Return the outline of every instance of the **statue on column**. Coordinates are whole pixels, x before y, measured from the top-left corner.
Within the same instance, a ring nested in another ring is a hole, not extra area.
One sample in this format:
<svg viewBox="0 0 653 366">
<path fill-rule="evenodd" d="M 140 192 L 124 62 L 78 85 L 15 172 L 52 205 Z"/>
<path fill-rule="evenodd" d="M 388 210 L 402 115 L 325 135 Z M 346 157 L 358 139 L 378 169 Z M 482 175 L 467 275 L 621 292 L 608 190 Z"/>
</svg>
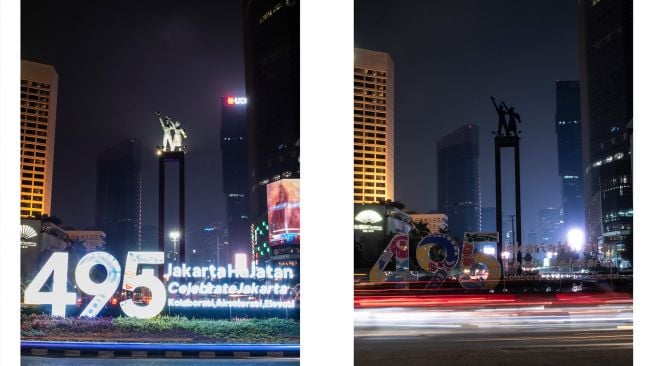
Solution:
<svg viewBox="0 0 653 366">
<path fill-rule="evenodd" d="M 173 121 L 169 116 L 162 116 L 157 110 L 157 116 L 159 120 L 164 133 L 163 139 L 163 143 L 162 147 L 163 151 L 179 151 L 183 150 L 183 138 L 187 138 L 187 136 L 179 121 Z"/>
</svg>

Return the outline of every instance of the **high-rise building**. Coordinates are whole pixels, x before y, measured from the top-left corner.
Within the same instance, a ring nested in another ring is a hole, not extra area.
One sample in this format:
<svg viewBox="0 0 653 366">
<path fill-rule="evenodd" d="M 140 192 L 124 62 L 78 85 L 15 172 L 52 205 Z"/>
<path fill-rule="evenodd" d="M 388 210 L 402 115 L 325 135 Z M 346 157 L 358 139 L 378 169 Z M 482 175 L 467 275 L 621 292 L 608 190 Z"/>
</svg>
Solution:
<svg viewBox="0 0 653 366">
<path fill-rule="evenodd" d="M 575 228 L 584 228 L 583 172 L 582 161 L 582 148 L 579 81 L 556 81 L 556 113 L 555 117 L 558 152 L 558 169 L 561 180 L 563 224 L 563 231 Z"/>
<path fill-rule="evenodd" d="M 394 200 L 394 65 L 392 59 L 387 53 L 355 48 L 354 53 L 354 203 L 373 203 L 382 200 Z"/>
<path fill-rule="evenodd" d="M 446 135 L 437 142 L 437 183 L 439 211 L 447 215 L 449 219 L 449 232 L 460 242 L 463 238 L 464 232 L 475 232 L 481 230 L 481 204 L 479 158 L 479 130 L 477 125 L 467 124 Z"/>
<path fill-rule="evenodd" d="M 299 1 L 247 0 L 244 3 L 244 41 L 246 92 L 249 102 L 247 109 L 247 133 L 249 166 L 250 210 L 250 217 L 254 219 L 266 211 L 266 184 L 284 178 L 299 178 L 299 134 L 300 130 L 299 101 Z"/>
<path fill-rule="evenodd" d="M 128 139 L 106 150 L 99 155 L 97 160 L 96 217 L 96 228 L 105 232 L 106 236 L 107 251 L 113 254 L 119 261 L 123 261 L 128 251 L 142 250 L 141 183 L 141 145 L 136 139 Z"/>
<path fill-rule="evenodd" d="M 57 102 L 58 76 L 53 66 L 25 60 L 21 60 L 21 172 L 21 194 L 20 201 L 22 218 L 51 214 L 53 168 Z"/>
<path fill-rule="evenodd" d="M 560 233 L 562 219 L 561 210 L 558 208 L 539 209 L 539 227 L 540 243 L 549 244 L 555 244 L 560 241 L 564 241 Z"/>
<path fill-rule="evenodd" d="M 481 231 L 486 232 L 497 232 L 496 223 L 496 207 L 484 207 L 481 211 Z"/>
<path fill-rule="evenodd" d="M 617 261 L 622 258 L 632 259 L 632 220 L 633 210 L 630 132 L 627 127 L 633 116 L 633 2 L 629 0 L 579 0 L 578 4 L 581 86 L 581 115 L 583 150 L 584 190 L 586 221 L 586 236 L 592 246 L 598 245 L 610 259 Z"/>
<path fill-rule="evenodd" d="M 223 179 L 223 190 L 227 200 L 227 228 L 228 234 L 227 241 L 232 252 L 249 254 L 250 248 L 249 191 L 247 151 L 247 98 L 228 96 L 222 98 L 221 123 L 221 140 Z"/>
</svg>

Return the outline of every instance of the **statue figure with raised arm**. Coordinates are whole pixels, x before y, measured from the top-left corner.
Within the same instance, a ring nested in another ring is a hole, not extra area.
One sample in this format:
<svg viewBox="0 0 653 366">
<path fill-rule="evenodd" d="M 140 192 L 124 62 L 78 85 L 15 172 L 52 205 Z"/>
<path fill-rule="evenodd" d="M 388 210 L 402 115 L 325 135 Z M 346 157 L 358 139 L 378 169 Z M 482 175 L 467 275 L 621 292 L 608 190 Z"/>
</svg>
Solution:
<svg viewBox="0 0 653 366">
<path fill-rule="evenodd" d="M 174 142 L 173 141 L 172 131 L 174 128 L 172 122 L 168 116 L 162 117 L 158 110 L 157 112 L 157 116 L 160 122 L 162 128 L 164 132 L 163 139 L 162 149 L 165 151 L 173 151 Z M 168 144 L 171 148 L 168 150 Z"/>
<path fill-rule="evenodd" d="M 515 112 L 514 107 L 512 107 L 508 108 L 506 104 L 502 101 L 502 105 L 507 111 L 509 118 L 507 132 L 511 135 L 516 137 L 518 133 L 517 128 L 517 122 L 521 123 L 520 115 L 519 114 Z"/>
<path fill-rule="evenodd" d="M 503 136 L 507 135 L 508 131 L 508 126 L 506 122 L 506 117 L 507 111 L 504 107 L 505 103 L 502 102 L 502 104 L 498 106 L 497 105 L 495 100 L 493 96 L 491 96 L 491 99 L 496 110 L 499 118 L 498 125 L 496 133 L 497 136 Z M 502 134 L 502 128 L 504 132 Z"/>
</svg>

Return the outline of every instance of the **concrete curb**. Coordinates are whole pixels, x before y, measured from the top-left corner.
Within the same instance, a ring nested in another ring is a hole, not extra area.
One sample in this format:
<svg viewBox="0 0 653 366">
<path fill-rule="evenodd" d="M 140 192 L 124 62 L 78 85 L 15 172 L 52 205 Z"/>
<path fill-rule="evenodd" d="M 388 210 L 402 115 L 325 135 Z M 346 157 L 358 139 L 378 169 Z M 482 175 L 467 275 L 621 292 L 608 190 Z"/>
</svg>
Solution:
<svg viewBox="0 0 653 366">
<path fill-rule="evenodd" d="M 268 357 L 274 358 L 299 357 L 300 351 L 299 344 L 191 344 L 169 343 L 128 343 L 106 342 L 61 342 L 39 341 L 21 341 L 21 351 L 23 355 L 46 356 L 87 357 L 109 358 L 118 357 L 147 358 L 235 358 Z"/>
</svg>

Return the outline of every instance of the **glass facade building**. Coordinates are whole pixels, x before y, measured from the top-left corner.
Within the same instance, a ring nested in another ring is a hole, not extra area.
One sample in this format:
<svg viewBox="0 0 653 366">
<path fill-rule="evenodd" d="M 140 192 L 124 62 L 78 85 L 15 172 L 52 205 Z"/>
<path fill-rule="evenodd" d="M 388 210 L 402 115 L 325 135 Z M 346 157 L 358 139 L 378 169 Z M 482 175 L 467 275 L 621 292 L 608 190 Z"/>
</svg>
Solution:
<svg viewBox="0 0 653 366">
<path fill-rule="evenodd" d="M 579 33 L 580 41 L 581 101 L 584 178 L 586 208 L 586 234 L 591 244 L 599 247 L 599 252 L 614 262 L 624 258 L 632 260 L 632 217 L 633 213 L 632 172 L 630 138 L 633 131 L 627 127 L 633 118 L 633 2 L 628 0 L 580 0 L 578 4 Z"/>
<path fill-rule="evenodd" d="M 221 112 L 221 131 L 220 142 L 222 154 L 223 184 L 223 191 L 226 197 L 227 207 L 227 242 L 232 253 L 250 253 L 249 189 L 247 170 L 248 165 L 247 154 L 247 109 L 246 98 L 223 97 Z"/>
<path fill-rule="evenodd" d="M 464 232 L 475 232 L 481 230 L 481 204 L 479 158 L 479 130 L 477 125 L 467 124 L 446 135 L 437 142 L 437 187 L 439 211 L 447 215 L 449 220 L 449 230 L 458 242 L 462 241 Z"/>
<path fill-rule="evenodd" d="M 102 152 L 97 159 L 96 217 L 96 228 L 106 233 L 106 249 L 122 262 L 128 251 L 142 250 L 142 222 L 141 209 L 142 203 L 141 180 L 141 146 L 139 141 L 134 139 L 128 139 Z"/>
<path fill-rule="evenodd" d="M 244 36 L 246 92 L 248 98 L 247 127 L 250 199 L 250 217 L 257 217 L 266 210 L 266 184 L 284 178 L 299 178 L 299 137 L 300 129 L 299 106 L 299 1 L 294 0 L 282 2 L 269 0 L 261 1 L 246 0 L 244 4 Z"/>
<path fill-rule="evenodd" d="M 558 154 L 558 169 L 561 182 L 563 225 L 563 231 L 575 228 L 584 229 L 583 175 L 580 102 L 580 94 L 579 81 L 556 81 L 556 112 L 555 116 Z"/>
</svg>

